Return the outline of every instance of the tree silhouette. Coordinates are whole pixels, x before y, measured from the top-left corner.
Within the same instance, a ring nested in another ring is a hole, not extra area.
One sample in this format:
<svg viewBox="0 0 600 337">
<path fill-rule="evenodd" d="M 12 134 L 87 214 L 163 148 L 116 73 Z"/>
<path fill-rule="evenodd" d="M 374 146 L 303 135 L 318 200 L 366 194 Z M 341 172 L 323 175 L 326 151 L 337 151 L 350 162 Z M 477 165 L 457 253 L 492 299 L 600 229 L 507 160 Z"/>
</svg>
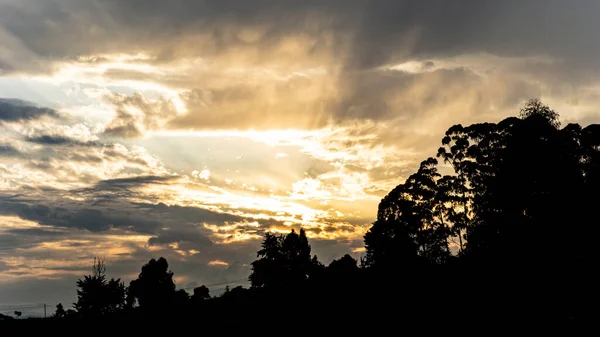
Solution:
<svg viewBox="0 0 600 337">
<path fill-rule="evenodd" d="M 306 281 L 309 275 L 311 263 L 311 248 L 306 237 L 304 229 L 300 229 L 300 234 L 298 234 L 292 229 L 290 233 L 285 236 L 281 244 L 281 250 L 284 260 L 284 271 L 287 275 L 285 282 L 289 286 L 299 285 Z"/>
<path fill-rule="evenodd" d="M 535 98 L 528 101 L 522 109 L 520 110 L 519 117 L 524 120 L 530 118 L 528 117 L 537 116 L 541 117 L 556 129 L 560 128 L 561 124 L 559 118 L 559 114 L 542 103 L 539 99 Z"/>
<path fill-rule="evenodd" d="M 357 260 L 352 257 L 348 254 L 345 254 L 342 258 L 332 261 L 327 268 L 328 273 L 337 274 L 344 275 L 342 274 L 351 275 L 357 273 L 359 270 L 357 263 Z"/>
<path fill-rule="evenodd" d="M 456 229 L 451 232 L 461 240 L 466 239 L 465 252 L 470 258 L 490 262 L 490 259 L 524 263 L 528 259 L 547 257 L 550 249 L 547 245 L 559 237 L 553 237 L 567 222 L 577 227 L 577 214 L 582 214 L 577 199 L 582 194 L 585 174 L 581 174 L 582 151 L 580 147 L 580 126 L 571 125 L 559 130 L 558 114 L 537 100 L 532 100 L 521 110 L 520 118 L 508 118 L 496 124 L 486 123 L 463 127 L 459 125 L 450 128 L 442 142 L 444 146 L 437 154 L 453 167 L 456 176 L 447 178 L 449 183 L 443 192 L 446 199 L 453 202 L 448 219 Z M 464 250 L 461 243 L 459 250 Z"/>
<path fill-rule="evenodd" d="M 249 277 L 252 287 L 259 288 L 276 288 L 282 286 L 284 282 L 283 278 L 284 274 L 284 258 L 281 247 L 282 237 L 271 233 L 266 233 L 262 245 L 262 249 L 257 252 L 258 259 L 251 264 L 252 268 L 252 273 Z"/>
<path fill-rule="evenodd" d="M 77 293 L 78 299 L 74 306 L 78 313 L 84 317 L 97 317 L 109 314 L 113 314 L 122 309 L 125 304 L 126 289 L 123 283 L 118 279 L 111 278 L 107 282 L 105 273 L 106 269 L 103 258 L 94 258 L 93 275 L 86 275 L 83 279 L 79 279 L 76 283 L 78 288 Z"/>
<path fill-rule="evenodd" d="M 193 293 L 191 300 L 196 303 L 206 300 L 210 299 L 210 294 L 209 290 L 206 286 L 202 285 L 202 286 L 194 288 Z"/>
<path fill-rule="evenodd" d="M 276 288 L 297 286 L 307 281 L 311 274 L 319 268 L 320 264 L 315 256 L 311 259 L 311 248 L 308 242 L 304 229 L 300 229 L 300 234 L 297 234 L 293 228 L 290 233 L 286 235 L 275 235 L 270 233 L 266 233 L 262 245 L 262 249 L 257 252 L 258 259 L 252 263 L 252 273 L 249 278 L 253 288 L 266 288 L 271 289 Z"/>
<path fill-rule="evenodd" d="M 360 269 L 357 264 L 359 262 L 348 254 L 346 254 L 339 259 L 334 259 L 327 267 L 325 271 L 326 273 L 326 281 L 329 285 L 329 291 L 336 291 L 341 292 L 341 297 L 348 297 L 348 299 L 354 299 L 354 296 L 349 296 L 349 292 L 355 290 L 358 285 L 358 280 L 360 272 Z"/>
<path fill-rule="evenodd" d="M 467 126 L 457 125 L 448 128 L 437 156 L 454 171 L 444 177 L 437 174 L 437 160 L 430 158 L 422 163 L 418 171 L 390 192 L 380 203 L 377 219 L 365 236 L 366 254 L 363 265 L 391 271 L 417 265 L 444 265 L 450 262 L 463 273 L 458 279 L 468 279 L 468 275 L 477 269 L 481 274 L 470 274 L 474 281 L 493 284 L 503 290 L 488 294 L 490 303 L 527 297 L 548 315 L 569 311 L 577 301 L 576 296 L 586 297 L 578 289 L 591 289 L 577 285 L 588 284 L 590 277 L 589 266 L 594 264 L 599 255 L 597 247 L 598 228 L 593 223 L 595 206 L 599 200 L 596 192 L 600 186 L 600 127 L 594 124 L 584 128 L 574 123 L 561 128 L 558 114 L 538 100 L 530 100 L 521 110 L 518 117 L 509 117 L 497 123 L 484 123 Z M 568 303 L 557 307 L 547 302 L 548 295 L 538 290 L 535 285 L 541 282 L 554 289 L 555 303 Z"/>
<path fill-rule="evenodd" d="M 549 261 L 550 243 L 580 233 L 577 229 L 566 232 L 561 230 L 567 222 L 574 228 L 585 222 L 580 215 L 585 213 L 580 196 L 591 190 L 585 188 L 586 179 L 594 174 L 585 172 L 597 154 L 597 150 L 593 146 L 583 147 L 586 141 L 579 126 L 571 124 L 561 130 L 558 114 L 538 100 L 530 100 L 520 112 L 520 118 L 508 118 L 496 124 L 490 123 L 476 124 L 466 127 L 455 125 L 447 131 L 437 155 L 454 169 L 454 174 L 441 177 L 437 171 L 437 161 L 431 157 L 422 163 L 418 171 L 389 193 L 380 203 L 377 219 L 365 237 L 366 252 L 365 265 L 369 267 L 380 265 L 413 265 L 417 262 L 444 263 L 451 257 L 450 246 L 455 247 L 455 255 L 464 255 L 471 260 L 492 261 L 521 264 L 542 258 Z M 582 237 L 572 237 L 570 242 L 581 242 Z M 571 251 L 581 251 L 576 246 Z"/>
<path fill-rule="evenodd" d="M 365 245 L 367 249 L 364 262 L 367 267 L 383 266 L 385 268 L 400 264 L 405 266 L 418 264 L 426 262 L 435 263 L 442 263 L 449 258 L 448 236 L 449 230 L 443 220 L 443 202 L 440 202 L 437 181 L 439 177 L 436 166 L 438 162 L 433 157 L 421 163 L 419 170 L 408 178 L 406 182 L 398 186 L 383 199 L 379 206 L 378 217 L 372 228 L 365 234 Z"/>
<path fill-rule="evenodd" d="M 56 309 L 55 312 L 53 316 L 56 318 L 64 318 L 66 314 L 66 313 L 62 304 L 63 303 L 59 303 L 56 305 Z"/>
<path fill-rule="evenodd" d="M 265 238 L 262 243 L 262 249 L 257 252 L 258 260 L 252 262 L 252 275 L 251 273 L 249 279 L 253 288 L 276 288 L 282 286 L 284 282 L 283 278 L 284 274 L 284 257 L 281 251 L 281 247 L 282 237 L 271 233 L 266 233 Z"/>
<path fill-rule="evenodd" d="M 147 314 L 156 314 L 163 313 L 170 309 L 172 304 L 175 299 L 175 284 L 173 280 L 173 272 L 169 270 L 168 263 L 165 258 L 161 257 L 158 260 L 152 259 L 142 267 L 141 272 L 136 280 L 131 280 L 129 288 L 130 302 L 137 301 L 141 309 Z M 178 298 L 183 297 L 179 293 Z"/>
</svg>

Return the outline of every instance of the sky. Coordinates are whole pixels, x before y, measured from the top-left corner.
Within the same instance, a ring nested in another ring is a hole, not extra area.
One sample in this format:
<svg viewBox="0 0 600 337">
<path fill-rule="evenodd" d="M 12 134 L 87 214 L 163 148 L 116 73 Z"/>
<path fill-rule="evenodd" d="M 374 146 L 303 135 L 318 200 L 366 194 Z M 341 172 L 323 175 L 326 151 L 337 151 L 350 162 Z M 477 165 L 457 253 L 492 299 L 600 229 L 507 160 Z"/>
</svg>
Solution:
<svg viewBox="0 0 600 337">
<path fill-rule="evenodd" d="M 553 0 L 487 1 L 332 0 L 328 1 L 232 0 L 0 0 L 0 305 L 27 303 L 70 304 L 76 300 L 75 279 L 90 273 L 94 255 L 105 257 L 108 277 L 120 277 L 128 284 L 150 258 L 166 257 L 179 288 L 228 283 L 244 285 L 264 233 L 306 229 L 314 253 L 326 264 L 348 253 L 358 259 L 364 251 L 362 237 L 376 217 L 378 202 L 394 187 L 404 181 L 424 159 L 435 154 L 445 131 L 452 125 L 497 121 L 516 114 L 527 99 L 539 98 L 560 113 L 563 123 L 575 122 L 584 125 L 600 121 L 597 109 L 600 98 L 600 2 L 583 0 L 573 2 Z"/>
</svg>

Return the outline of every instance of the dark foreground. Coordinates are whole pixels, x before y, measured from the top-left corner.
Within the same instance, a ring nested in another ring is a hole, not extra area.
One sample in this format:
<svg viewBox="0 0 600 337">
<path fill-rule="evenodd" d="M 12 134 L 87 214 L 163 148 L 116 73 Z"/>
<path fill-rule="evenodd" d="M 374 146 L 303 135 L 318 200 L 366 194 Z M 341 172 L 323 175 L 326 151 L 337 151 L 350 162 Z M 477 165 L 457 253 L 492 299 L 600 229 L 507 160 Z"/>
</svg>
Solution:
<svg viewBox="0 0 600 337">
<path fill-rule="evenodd" d="M 54 333 L 116 334 L 172 332 L 187 330 L 210 333 L 285 334 L 318 334 L 334 331 L 353 334 L 376 333 L 410 334 L 431 331 L 443 331 L 447 333 L 492 335 L 500 331 L 515 333 L 522 331 L 569 331 L 597 329 L 597 292 L 590 292 L 596 282 L 591 274 L 586 280 L 578 277 L 577 285 L 553 272 L 545 275 L 543 271 L 525 271 L 508 276 L 484 271 L 478 274 L 466 274 L 441 277 L 430 271 L 415 276 L 416 270 L 409 274 L 387 274 L 375 279 L 359 278 L 352 282 L 338 282 L 322 285 L 318 288 L 307 288 L 303 291 L 284 290 L 270 291 L 236 288 L 224 296 L 203 301 L 187 307 L 143 312 L 138 309 L 112 317 L 95 318 L 29 319 L 0 322 L 1 336 L 16 336 L 31 332 Z"/>
</svg>

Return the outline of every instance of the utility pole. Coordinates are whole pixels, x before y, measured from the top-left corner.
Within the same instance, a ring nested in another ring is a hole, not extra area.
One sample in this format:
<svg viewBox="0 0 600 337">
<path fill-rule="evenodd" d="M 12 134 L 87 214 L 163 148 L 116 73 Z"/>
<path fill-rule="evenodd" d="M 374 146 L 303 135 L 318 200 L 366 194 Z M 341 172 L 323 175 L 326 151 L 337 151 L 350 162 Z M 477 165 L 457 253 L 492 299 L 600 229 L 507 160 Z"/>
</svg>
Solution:
<svg viewBox="0 0 600 337">
<path fill-rule="evenodd" d="M 44 318 L 46 318 L 46 303 L 44 303 Z"/>
</svg>

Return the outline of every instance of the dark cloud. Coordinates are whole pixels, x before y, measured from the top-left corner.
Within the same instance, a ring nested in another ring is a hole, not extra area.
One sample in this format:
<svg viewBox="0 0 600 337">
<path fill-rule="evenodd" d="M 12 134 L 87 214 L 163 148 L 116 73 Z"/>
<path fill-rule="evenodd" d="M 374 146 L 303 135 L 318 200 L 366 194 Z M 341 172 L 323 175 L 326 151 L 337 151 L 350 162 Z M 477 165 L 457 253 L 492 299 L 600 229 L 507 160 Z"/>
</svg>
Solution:
<svg viewBox="0 0 600 337">
<path fill-rule="evenodd" d="M 118 228 L 143 233 L 152 233 L 154 230 L 163 226 L 161 222 L 142 218 L 139 214 L 129 214 L 125 211 L 119 212 L 112 212 L 106 209 L 80 208 L 69 208 L 58 206 L 47 206 L 38 202 L 32 202 L 22 201 L 17 198 L 9 197 L 0 197 L 0 214 L 5 215 L 15 215 L 27 220 L 38 222 L 39 224 L 56 227 L 81 229 L 88 230 L 92 232 L 99 232 L 106 231 L 112 228 Z"/>
<path fill-rule="evenodd" d="M 0 215 L 13 215 L 51 227 L 42 229 L 38 228 L 28 229 L 11 229 L 4 238 L 14 243 L 4 242 L 8 246 L 15 247 L 21 242 L 33 242 L 28 240 L 15 241 L 18 237 L 38 238 L 46 241 L 50 238 L 60 238 L 60 233 L 55 229 L 76 229 L 99 233 L 117 229 L 137 233 L 154 235 L 149 241 L 149 245 L 159 245 L 173 243 L 182 243 L 181 248 L 190 249 L 207 246 L 213 243 L 208 237 L 213 233 L 204 228 L 204 224 L 219 225 L 236 222 L 242 222 L 247 219 L 240 216 L 194 207 L 170 206 L 161 203 L 155 204 L 129 203 L 116 194 L 111 201 L 108 197 L 104 204 L 94 205 L 90 203 L 78 204 L 68 203 L 56 205 L 47 205 L 41 200 L 28 200 L 18 196 L 14 197 L 0 197 Z M 156 180 L 156 176 L 137 179 L 123 179 L 115 184 L 122 186 L 134 186 Z M 82 192 L 77 190 L 73 195 Z M 113 189 L 116 185 L 109 184 Z"/>
<path fill-rule="evenodd" d="M 37 245 L 42 241 L 35 238 L 23 237 L 24 236 L 12 235 L 3 233 L 0 236 L 0 254 L 4 253 L 7 254 L 13 254 L 16 249 L 27 249 L 33 247 Z"/>
<path fill-rule="evenodd" d="M 93 141 L 83 141 L 71 138 L 65 136 L 53 135 L 40 135 L 36 136 L 29 136 L 24 139 L 28 142 L 51 146 L 101 146 L 101 144 L 97 142 Z"/>
<path fill-rule="evenodd" d="M 211 34 L 216 42 L 211 48 L 215 51 L 226 49 L 243 42 L 227 31 L 229 28 L 240 28 L 231 24 L 237 23 L 241 26 L 270 23 L 272 27 L 263 35 L 262 40 L 274 41 L 280 36 L 305 26 L 305 16 L 322 10 L 332 15 L 334 10 L 339 10 L 335 4 L 325 5 L 320 1 L 304 1 L 300 3 L 282 3 L 274 0 L 262 1 L 210 1 L 176 0 L 167 4 L 159 0 L 129 2 L 88 0 L 89 1 L 57 0 L 51 2 L 34 0 L 27 3 L 16 2 L 4 4 L 0 7 L 0 18 L 6 30 L 24 42 L 27 48 L 40 55 L 53 55 L 57 57 L 73 57 L 74 55 L 98 52 L 122 51 L 132 48 L 159 50 L 158 54 L 164 57 L 168 57 L 177 52 L 178 47 L 171 40 L 174 34 L 182 34 L 187 38 L 199 31 Z M 313 27 L 312 32 L 318 32 L 319 27 Z M 60 34 L 63 38 L 57 39 Z"/>
<path fill-rule="evenodd" d="M 199 224 L 203 223 L 214 224 L 222 224 L 225 222 L 236 222 L 243 221 L 245 218 L 235 215 L 224 213 L 220 213 L 205 209 L 196 207 L 186 207 L 174 205 L 170 206 L 163 203 L 154 204 L 139 203 L 135 204 L 140 213 L 151 214 L 156 217 L 163 217 L 174 219 L 178 222 L 186 224 L 192 223 Z"/>
<path fill-rule="evenodd" d="M 212 241 L 208 237 L 193 226 L 188 227 L 163 231 L 157 236 L 153 237 L 148 240 L 148 244 L 151 246 L 156 245 L 162 245 L 175 243 L 179 244 L 179 248 L 184 249 L 191 249 L 208 246 L 212 244 Z"/>
<path fill-rule="evenodd" d="M 72 57 L 78 54 L 105 51 L 123 51 L 127 49 L 153 49 L 165 58 L 181 52 L 173 36 L 186 38 L 199 32 L 207 32 L 214 40 L 206 52 L 220 51 L 250 43 L 236 34 L 244 27 L 267 27 L 256 43 L 268 45 L 276 42 L 284 36 L 301 31 L 316 36 L 333 31 L 338 42 L 349 36 L 353 46 L 348 54 L 350 63 L 363 67 L 369 67 L 388 62 L 392 59 L 417 55 L 453 54 L 466 52 L 488 52 L 506 55 L 517 55 L 542 53 L 555 55 L 574 61 L 596 62 L 600 46 L 600 38 L 595 34 L 600 24 L 595 16 L 600 5 L 593 1 L 585 1 L 575 6 L 560 0 L 496 1 L 491 0 L 443 1 L 390 0 L 372 1 L 348 0 L 318 1 L 282 1 L 272 0 L 244 1 L 210 1 L 176 0 L 166 2 L 159 0 L 141 1 L 60 0 L 50 1 L 9 2 L 0 6 L 2 26 L 37 54 Z M 341 42 L 339 48 L 348 47 Z"/>
<path fill-rule="evenodd" d="M 122 178 L 103 180 L 99 182 L 95 185 L 95 189 L 98 190 L 126 189 L 150 184 L 164 184 L 170 182 L 179 178 L 180 177 L 174 176 L 136 176 L 134 177 L 126 178 Z"/>
<path fill-rule="evenodd" d="M 63 239 L 65 235 L 65 231 L 61 230 L 57 230 L 56 228 L 14 228 L 5 231 L 5 233 L 20 236 L 31 238 L 40 238 L 47 242 L 49 238 Z"/>
<path fill-rule="evenodd" d="M 140 195 L 133 190 L 138 187 L 149 185 L 162 185 L 180 179 L 176 176 L 165 176 L 141 175 L 127 178 L 120 178 L 103 180 L 99 181 L 92 186 L 78 189 L 72 189 L 69 193 L 83 197 L 91 204 L 96 205 L 100 205 L 104 203 L 111 203 L 120 201 L 129 197 L 135 197 Z M 81 160 L 89 160 L 85 157 L 82 157 Z"/>
<path fill-rule="evenodd" d="M 389 120 L 399 117 L 409 120 L 443 98 L 445 87 L 457 84 L 486 95 L 498 95 L 493 99 L 484 98 L 473 109 L 489 110 L 489 106 L 502 110 L 537 94 L 539 83 L 509 76 L 533 73 L 555 79 L 575 75 L 574 68 L 600 60 L 599 39 L 594 32 L 600 26 L 585 8 L 594 9 L 596 5 L 588 3 L 577 8 L 558 1 L 434 1 L 426 3 L 415 1 L 309 1 L 297 2 L 261 1 L 172 1 L 167 5 L 160 1 L 139 2 L 135 1 L 77 1 L 57 0 L 52 5 L 40 4 L 35 11 L 25 11 L 26 5 L 9 7 L 5 27 L 39 53 L 70 53 L 66 57 L 98 52 L 148 52 L 154 59 L 139 62 L 167 62 L 184 58 L 204 58 L 219 73 L 219 65 L 236 67 L 235 62 L 219 61 L 233 59 L 232 55 L 245 55 L 259 63 L 278 62 L 281 56 L 298 62 L 315 57 L 312 67 L 324 65 L 331 68 L 327 76 L 333 89 L 322 90 L 322 95 L 310 95 L 328 86 L 318 80 L 301 76 L 267 86 L 234 78 L 231 83 L 213 85 L 215 75 L 210 72 L 201 75 L 148 73 L 119 69 L 106 70 L 107 77 L 163 83 L 188 90 L 182 98 L 190 113 L 181 115 L 169 99 L 149 100 L 139 94 L 126 95 L 114 94 L 108 97 L 117 115 L 106 127 L 103 135 L 127 138 L 142 137 L 146 131 L 164 128 L 189 129 L 234 128 L 319 128 L 330 122 L 357 119 Z M 467 64 L 436 70 L 440 58 L 481 53 L 510 57 L 545 56 L 558 59 L 552 64 L 527 64 L 499 70 L 507 74 L 505 79 L 496 83 L 500 90 L 493 87 Z M 381 66 L 414 59 L 421 62 L 420 71 L 432 72 L 414 74 L 375 70 Z M 312 41 L 294 54 L 269 53 L 274 45 L 308 37 Z M 31 17 L 37 30 L 20 22 L 11 23 L 11 17 Z M 90 20 L 95 28 L 91 31 L 80 30 L 82 20 Z M 258 30 L 257 37 L 247 41 L 243 35 L 246 30 Z M 108 61 L 101 56 L 82 61 L 94 64 Z M 595 79 L 587 70 L 576 81 Z M 561 25 L 570 18 L 578 18 L 572 25 Z M 449 94 L 445 100 L 448 106 L 455 94 Z M 45 44 L 61 36 L 58 44 Z M 564 42 L 579 48 L 562 48 Z M 44 13 L 44 21 L 32 19 Z M 141 115 L 130 111 L 131 107 L 141 111 Z M 324 53 L 332 59 L 320 59 Z M 68 47 L 59 44 L 70 40 Z M 419 85 L 429 89 L 416 90 Z M 579 50 L 590 51 L 580 55 Z"/>
<path fill-rule="evenodd" d="M 27 249 L 35 247 L 45 242 L 52 242 L 64 240 L 68 233 L 63 230 L 55 228 L 10 228 L 2 231 L 0 238 L 0 255 L 4 252 L 8 254 L 14 254 L 16 249 Z"/>
<path fill-rule="evenodd" d="M 77 58 L 83 54 L 106 53 L 148 53 L 152 59 L 136 61 L 164 64 L 182 59 L 202 59 L 217 73 L 185 74 L 146 73 L 123 69 L 108 69 L 103 76 L 156 83 L 189 90 L 182 99 L 190 111 L 182 116 L 168 99 L 150 100 L 139 94 L 109 96 L 117 116 L 105 127 L 104 136 L 131 138 L 143 136 L 148 131 L 167 127 L 179 129 L 241 128 L 319 128 L 332 121 L 359 119 L 389 120 L 401 117 L 407 120 L 431 105 L 432 100 L 440 101 L 446 86 L 458 83 L 484 95 L 498 95 L 497 99 L 481 99 L 481 104 L 473 104 L 472 110 L 514 108 L 513 101 L 522 101 L 538 93 L 541 80 L 571 87 L 595 81 L 600 64 L 600 23 L 594 15 L 600 7 L 597 3 L 588 1 L 572 6 L 567 2 L 555 0 L 499 1 L 484 0 L 448 1 L 385 0 L 377 1 L 344 0 L 320 1 L 208 1 L 176 0 L 120 1 L 33 0 L 23 2 L 13 1 L 0 5 L 0 27 L 43 60 L 76 60 L 96 65 L 109 60 L 105 57 Z M 285 66 L 299 64 L 308 68 L 327 67 L 329 83 L 301 76 L 267 86 L 235 77 L 223 79 L 220 71 L 228 67 L 250 68 L 280 62 Z M 452 65 L 449 69 L 435 70 L 445 64 L 439 59 L 482 54 L 509 57 L 548 57 L 552 63 L 532 62 L 496 71 L 507 76 L 493 87 L 471 69 L 472 64 Z M 421 62 L 420 70 L 435 74 L 411 74 L 375 70 L 381 66 L 410 60 Z M 435 88 L 421 95 L 418 85 Z M 127 107 L 138 108 L 143 114 L 132 113 Z M 526 74 L 536 78 L 528 83 Z M 416 137 L 415 144 L 424 143 Z M 453 96 L 448 94 L 447 105 Z"/>
<path fill-rule="evenodd" d="M 16 148 L 11 145 L 5 144 L 0 144 L 0 156 L 7 157 L 21 157 L 23 154 Z"/>
<path fill-rule="evenodd" d="M 16 122 L 34 120 L 43 117 L 59 117 L 56 111 L 52 109 L 44 107 L 39 107 L 23 100 L 0 98 L 0 122 Z"/>
<path fill-rule="evenodd" d="M 119 120 L 117 125 L 110 125 L 105 129 L 104 134 L 110 136 L 126 138 L 135 138 L 140 137 L 144 134 L 139 129 L 135 122 L 131 121 L 125 121 Z"/>
</svg>

